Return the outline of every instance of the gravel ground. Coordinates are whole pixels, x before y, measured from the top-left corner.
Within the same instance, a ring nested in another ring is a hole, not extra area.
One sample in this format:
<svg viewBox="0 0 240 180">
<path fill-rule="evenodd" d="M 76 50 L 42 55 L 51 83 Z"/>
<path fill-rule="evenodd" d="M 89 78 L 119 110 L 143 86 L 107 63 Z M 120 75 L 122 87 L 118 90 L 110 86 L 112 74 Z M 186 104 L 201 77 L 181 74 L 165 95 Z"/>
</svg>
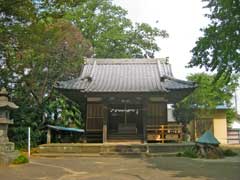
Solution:
<svg viewBox="0 0 240 180">
<path fill-rule="evenodd" d="M 54 158 L 33 158 L 29 164 L 21 165 L 12 165 L 8 167 L 0 167 L 0 180 L 79 180 L 77 179 L 86 180 L 156 180 L 200 180 L 240 180 L 240 156 L 217 160 L 212 160 L 194 159 L 175 157 L 136 158 L 130 157 L 92 157 L 76 158 L 72 157 Z"/>
</svg>

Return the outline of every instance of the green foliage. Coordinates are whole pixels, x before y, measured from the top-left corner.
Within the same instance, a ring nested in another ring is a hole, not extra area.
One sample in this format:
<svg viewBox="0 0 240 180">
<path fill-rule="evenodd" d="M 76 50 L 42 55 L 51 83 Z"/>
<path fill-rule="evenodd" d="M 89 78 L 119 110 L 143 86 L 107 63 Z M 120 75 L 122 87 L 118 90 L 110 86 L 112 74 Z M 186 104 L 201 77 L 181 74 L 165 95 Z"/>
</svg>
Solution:
<svg viewBox="0 0 240 180">
<path fill-rule="evenodd" d="M 57 81 L 75 77 L 79 74 L 79 70 L 83 62 L 83 56 L 91 56 L 92 52 L 90 42 L 83 37 L 81 32 L 71 22 L 61 19 L 63 11 L 81 3 L 72 3 L 72 1 L 51 1 L 43 0 L 31 1 L 25 0 L 21 1 L 17 0 L 11 1 L 0 1 L 1 16 L 0 19 L 0 56 L 0 87 L 6 87 L 10 93 L 13 100 L 20 108 L 10 115 L 15 121 L 14 125 L 10 127 L 9 132 L 10 139 L 15 142 L 18 148 L 22 148 L 26 147 L 27 134 L 27 126 L 31 127 L 32 131 L 32 145 L 34 146 L 45 141 L 45 125 L 50 123 L 53 124 L 57 123 L 74 126 L 82 126 L 81 119 L 81 114 L 76 104 L 63 100 L 60 107 L 54 106 L 52 104 L 59 102 L 58 98 L 63 98 L 58 93 L 54 91 L 54 86 Z M 60 111 L 55 115 L 59 119 L 48 118 L 49 109 L 54 112 Z"/>
<path fill-rule="evenodd" d="M 196 150 L 192 148 L 188 148 L 190 149 L 186 149 L 183 153 L 184 158 L 185 157 L 196 158 L 198 157 Z"/>
<path fill-rule="evenodd" d="M 13 113 L 12 116 L 15 120 L 14 126 L 12 126 L 13 132 L 20 131 L 29 126 L 33 129 L 36 136 L 40 136 L 42 138 L 36 138 L 34 144 L 42 142 L 43 138 L 45 125 L 49 123 L 45 115 L 51 104 L 60 97 L 58 93 L 54 91 L 54 84 L 59 80 L 76 76 L 79 72 L 83 60 L 82 56 L 89 53 L 90 45 L 83 37 L 76 27 L 73 26 L 64 20 L 58 20 L 52 23 L 39 22 L 32 25 L 27 28 L 27 33 L 23 34 L 18 37 L 18 46 L 13 48 L 14 44 L 9 45 L 5 49 L 5 60 L 3 63 L 1 74 L 3 78 L 1 80 L 1 85 L 7 87 L 11 93 L 15 102 L 21 107 Z M 72 124 L 76 123 L 79 127 L 81 119 L 79 111 L 73 110 L 69 109 L 74 106 L 71 102 L 71 105 L 60 106 L 58 116 L 61 116 L 66 125 L 69 120 L 69 113 L 73 113 L 71 115 L 73 120 Z M 10 138 L 16 142 L 16 145 L 21 147 L 24 146 L 26 140 L 25 136 L 16 137 L 15 134 L 11 134 Z M 62 103 L 69 103 L 65 99 Z M 54 125 L 56 122 L 52 122 Z"/>
<path fill-rule="evenodd" d="M 204 7 L 209 9 L 211 13 L 206 15 L 211 21 L 209 25 L 201 31 L 204 33 L 203 37 L 200 37 L 196 43 L 196 46 L 192 50 L 193 55 L 192 59 L 189 63 L 190 67 L 197 66 L 204 67 L 208 70 L 214 71 L 215 69 L 218 72 L 216 78 L 223 76 L 229 80 L 232 73 L 240 72 L 240 36 L 239 32 L 240 22 L 240 5 L 239 0 L 202 0 L 208 4 Z"/>
<path fill-rule="evenodd" d="M 182 157 L 183 155 L 183 153 L 181 152 L 179 152 L 175 155 L 178 157 Z"/>
<path fill-rule="evenodd" d="M 238 77 L 232 77 L 231 81 L 226 80 L 222 77 L 216 81 L 215 80 L 216 75 L 210 75 L 203 73 L 199 73 L 201 74 L 194 74 L 187 77 L 188 80 L 196 82 L 198 86 L 196 90 L 191 94 L 176 105 L 176 110 L 175 108 L 174 114 L 177 120 L 181 122 L 186 122 L 186 123 L 201 116 L 203 112 L 206 116 L 206 113 L 210 113 L 219 105 L 225 105 L 230 108 L 228 109 L 230 115 L 231 109 L 230 110 L 231 104 L 231 100 L 234 92 L 238 84 Z M 229 118 L 233 117 L 229 115 L 228 117 Z M 198 109 L 197 111 L 195 110 Z"/>
<path fill-rule="evenodd" d="M 198 86 L 198 87 L 190 97 L 191 100 L 200 107 L 213 109 L 214 108 L 218 105 L 224 105 L 222 104 L 231 105 L 231 100 L 234 92 L 238 84 L 238 76 L 232 77 L 231 81 L 227 81 L 226 79 L 222 78 L 221 77 L 218 81 L 214 81 L 216 76 L 217 75 L 210 75 L 203 73 L 199 73 L 201 74 L 194 74 L 187 77 L 188 80 L 196 82 Z"/>
<path fill-rule="evenodd" d="M 15 145 L 16 149 L 20 150 L 23 149 L 27 149 L 28 143 L 27 145 L 28 133 L 28 127 L 26 126 L 20 125 L 19 122 L 9 128 L 9 136 L 11 141 L 15 142 Z M 45 135 L 43 131 L 42 131 L 43 129 L 38 128 L 34 127 L 32 128 L 31 129 L 31 147 L 35 147 L 39 144 L 44 142 L 45 144 L 46 140 Z M 23 123 L 25 123 L 24 121 Z"/>
<path fill-rule="evenodd" d="M 21 164 L 28 163 L 29 162 L 28 158 L 24 155 L 19 155 L 13 162 L 13 164 Z"/>
<path fill-rule="evenodd" d="M 237 113 L 235 109 L 228 109 L 226 113 L 227 122 L 228 124 L 232 124 L 233 123 L 233 119 L 234 121 L 237 117 Z"/>
<path fill-rule="evenodd" d="M 197 148 L 192 147 L 194 148 L 186 148 L 183 152 L 179 152 L 177 155 L 177 157 L 186 157 L 193 158 L 197 158 L 198 156 L 196 149 Z"/>
<path fill-rule="evenodd" d="M 94 49 L 95 57 L 106 58 L 119 58 L 142 57 L 146 54 L 151 57 L 153 56 L 155 51 L 159 51 L 159 48 L 156 42 L 155 37 L 167 37 L 168 35 L 165 31 L 158 28 L 154 28 L 149 25 L 145 23 L 136 23 L 135 25 L 126 17 L 127 11 L 118 6 L 114 5 L 111 0 L 92 0 L 85 2 L 68 12 L 68 13 L 65 17 L 73 22 L 80 30 L 83 33 L 84 37 L 90 40 L 92 44 Z"/>
<path fill-rule="evenodd" d="M 142 57 L 146 54 L 150 57 L 153 57 L 154 52 L 159 50 L 155 40 L 156 37 L 167 37 L 167 33 L 144 23 L 133 25 L 131 21 L 126 18 L 127 12 L 120 7 L 113 5 L 111 0 L 76 1 L 68 0 L 64 1 L 54 0 L 37 0 L 33 1 L 25 0 L 14 0 L 8 1 L 0 0 L 0 11 L 1 9 L 0 24 L 0 87 L 6 87 L 10 93 L 12 99 L 20 108 L 13 112 L 11 116 L 16 122 L 9 128 L 9 135 L 10 139 L 15 142 L 18 148 L 22 148 L 26 147 L 27 131 L 27 127 L 31 127 L 32 131 L 32 146 L 45 142 L 46 129 L 45 128 L 47 124 L 76 127 L 83 127 L 82 119 L 85 115 L 80 112 L 85 107 L 79 106 L 73 102 L 69 101 L 54 90 L 54 85 L 59 81 L 73 78 L 79 75 L 83 61 L 83 57 L 91 57 L 94 49 L 95 57 L 109 57 L 113 58 Z"/>
<path fill-rule="evenodd" d="M 227 150 L 223 150 L 224 157 L 225 156 L 230 157 L 228 156 L 232 157 L 230 156 L 236 156 L 239 154 L 235 152 L 230 149 L 225 149 Z"/>
<path fill-rule="evenodd" d="M 48 119 L 48 123 L 66 127 L 71 127 L 82 128 L 84 127 L 82 118 L 79 105 L 74 102 L 70 101 L 69 101 L 63 96 L 58 96 L 54 101 L 50 101 L 45 112 L 46 112 L 45 116 L 47 116 L 44 118 Z"/>
</svg>

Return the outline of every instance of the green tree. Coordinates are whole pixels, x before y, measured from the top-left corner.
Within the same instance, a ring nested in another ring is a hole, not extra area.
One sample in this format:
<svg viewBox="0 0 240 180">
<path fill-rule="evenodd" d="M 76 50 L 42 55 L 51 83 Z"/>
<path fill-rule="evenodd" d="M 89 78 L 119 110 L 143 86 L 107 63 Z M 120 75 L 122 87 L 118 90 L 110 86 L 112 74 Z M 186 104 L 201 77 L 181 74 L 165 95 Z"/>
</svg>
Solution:
<svg viewBox="0 0 240 180">
<path fill-rule="evenodd" d="M 193 57 L 189 64 L 190 67 L 197 66 L 203 67 L 207 70 L 213 71 L 217 70 L 217 78 L 223 75 L 225 78 L 230 79 L 231 74 L 240 72 L 240 33 L 239 29 L 240 25 L 240 4 L 239 0 L 202 0 L 208 4 L 204 7 L 209 9 L 211 13 L 206 15 L 210 20 L 210 24 L 205 28 L 201 30 L 204 34 L 202 38 L 201 36 L 196 43 L 196 46 L 192 50 Z"/>
<path fill-rule="evenodd" d="M 47 11 L 49 1 L 30 1 L 26 0 L 20 1 L 15 0 L 11 1 L 0 1 L 1 5 L 1 9 L 0 24 L 1 28 L 0 35 L 0 70 L 0 86 L 7 87 L 10 92 L 13 100 L 21 107 L 11 114 L 15 120 L 15 124 L 10 129 L 9 133 L 11 139 L 17 143 L 17 146 L 23 146 L 26 141 L 26 129 L 29 125 L 33 130 L 33 145 L 42 142 L 44 135 L 44 128 L 47 123 L 66 125 L 74 125 L 78 127 L 82 127 L 81 118 L 81 114 L 77 105 L 67 100 L 54 91 L 54 85 L 56 81 L 77 75 L 80 67 L 83 61 L 83 56 L 91 56 L 91 44 L 84 38 L 79 30 L 71 23 L 65 20 L 57 18 L 62 16 L 56 8 Z M 49 110 L 59 114 L 56 116 L 49 114 Z M 58 1 L 50 1 L 53 3 L 58 7 Z M 57 117 L 54 121 L 52 117 Z M 65 5 L 69 1 L 65 1 Z"/>
<path fill-rule="evenodd" d="M 73 22 L 80 30 L 83 34 L 86 39 L 90 40 L 92 44 L 94 49 L 95 57 L 102 58 L 120 58 L 143 57 L 146 55 L 152 57 L 154 56 L 154 52 L 160 50 L 156 42 L 156 37 L 168 37 L 168 35 L 165 31 L 158 28 L 154 28 L 149 25 L 145 23 L 137 23 L 133 25 L 130 19 L 126 18 L 127 11 L 118 6 L 114 5 L 111 0 L 91 0 L 83 3 L 75 8 L 71 9 L 65 17 L 69 20 Z"/>
<path fill-rule="evenodd" d="M 41 136 L 43 135 L 37 131 L 42 131 L 46 124 L 50 123 L 55 124 L 59 124 L 59 116 L 61 119 L 61 125 L 69 125 L 70 122 L 75 124 L 77 127 L 81 127 L 81 113 L 74 108 L 77 104 L 71 105 L 64 97 L 59 100 L 59 96 L 54 90 L 54 84 L 59 80 L 79 74 L 79 70 L 83 60 L 82 56 L 87 56 L 91 54 L 91 46 L 89 42 L 84 39 L 82 35 L 76 27 L 70 23 L 63 20 L 58 20 L 55 22 L 41 22 L 35 23 L 28 27 L 24 31 L 18 39 L 18 43 L 16 43 L 14 48 L 10 46 L 6 48 L 7 52 L 5 55 L 4 65 L 0 74 L 5 73 L 5 86 L 7 86 L 11 89 L 17 104 L 20 105 L 20 109 L 14 113 L 16 121 L 15 126 L 16 127 L 20 130 L 19 126 L 30 126 Z M 58 113 L 57 118 L 53 120 L 52 116 L 45 116 L 49 109 Z M 54 103 L 58 103 L 59 106 L 53 106 Z M 22 124 L 18 124 L 23 120 Z M 43 138 L 37 138 L 40 140 Z"/>
<path fill-rule="evenodd" d="M 0 0 L 0 14 L 1 12 L 0 21 L 0 55 L 4 55 L 6 45 L 12 45 L 16 43 L 19 36 L 19 31 L 21 32 L 27 28 L 31 25 L 40 21 L 44 21 L 50 18 L 57 19 L 62 18 L 65 13 L 65 11 L 70 9 L 84 2 L 84 0 L 78 1 L 67 0 L 63 1 L 59 0 L 12 0 L 8 1 L 4 0 Z"/>
<path fill-rule="evenodd" d="M 133 25 L 131 21 L 125 17 L 127 12 L 120 7 L 114 6 L 110 0 L 76 1 L 68 0 L 64 1 L 58 0 L 12 0 L 10 1 L 0 0 L 0 86 L 7 87 L 11 94 L 13 100 L 21 107 L 11 115 L 15 120 L 15 124 L 10 130 L 10 137 L 16 142 L 18 146 L 23 146 L 26 138 L 26 130 L 27 126 L 33 127 L 33 144 L 43 143 L 44 137 L 44 126 L 49 123 L 66 126 L 71 126 L 82 127 L 81 116 L 80 107 L 76 104 L 59 95 L 54 89 L 54 85 L 57 81 L 75 77 L 79 72 L 80 67 L 83 62 L 83 56 L 90 57 L 94 49 L 95 57 L 109 57 L 113 58 L 136 57 L 142 57 L 146 54 L 152 57 L 155 51 L 160 50 L 155 41 L 156 36 L 166 37 L 167 33 L 144 23 Z"/>
<path fill-rule="evenodd" d="M 7 47 L 7 52 L 4 57 L 4 70 L 9 72 L 16 82 L 21 83 L 24 89 L 28 90 L 38 106 L 44 103 L 44 100 L 48 100 L 51 96 L 54 87 L 53 86 L 58 80 L 62 79 L 66 76 L 67 77 L 75 75 L 79 73 L 79 69 L 83 61 L 82 57 L 91 54 L 91 45 L 84 39 L 79 30 L 68 22 L 59 20 L 50 24 L 43 22 L 36 23 L 23 30 L 18 38 L 18 42 L 14 44 L 15 47 L 11 46 Z"/>
<path fill-rule="evenodd" d="M 215 110 L 218 105 L 225 105 L 229 108 L 227 111 L 228 117 L 233 117 L 232 114 L 233 110 L 231 108 L 231 101 L 236 88 L 238 85 L 238 76 L 234 76 L 229 82 L 225 78 L 221 77 L 217 82 L 213 83 L 217 75 L 210 75 L 204 73 L 194 74 L 187 77 L 188 80 L 195 82 L 198 86 L 193 93 L 188 96 L 180 102 L 176 104 L 176 107 L 174 113 L 176 120 L 185 124 L 194 119 L 196 119 L 201 116 L 202 113 L 206 114 L 207 113 L 211 114 Z"/>
<path fill-rule="evenodd" d="M 66 97 L 62 96 L 55 96 L 55 99 L 48 102 L 49 103 L 46 107 L 45 113 L 45 117 L 48 119 L 48 123 L 53 124 L 60 126 L 68 127 L 83 128 L 83 124 L 82 117 L 80 110 L 80 106 L 74 102 L 73 101 L 69 101 Z M 65 102 L 67 101 L 68 103 Z"/>
</svg>

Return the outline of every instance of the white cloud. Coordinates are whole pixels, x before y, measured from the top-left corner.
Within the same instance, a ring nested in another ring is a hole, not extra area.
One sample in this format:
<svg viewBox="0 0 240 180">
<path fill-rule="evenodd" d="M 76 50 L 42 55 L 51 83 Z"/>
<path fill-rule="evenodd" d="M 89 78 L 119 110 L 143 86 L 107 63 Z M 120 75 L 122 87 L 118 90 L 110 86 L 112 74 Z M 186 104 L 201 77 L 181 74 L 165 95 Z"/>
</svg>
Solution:
<svg viewBox="0 0 240 180">
<path fill-rule="evenodd" d="M 133 0 L 114 0 L 115 4 L 119 5 L 128 11 L 128 17 L 134 22 L 145 22 L 163 29 L 167 30 L 170 36 L 168 39 L 158 39 L 158 43 L 162 51 L 156 54 L 156 57 L 169 57 L 173 68 L 174 75 L 178 78 L 184 79 L 187 75 L 191 73 L 200 72 L 199 68 L 187 69 L 185 67 L 190 60 L 191 56 L 190 50 L 193 48 L 196 41 L 199 36 L 201 36 L 201 33 L 199 29 L 204 27 L 208 24 L 208 19 L 203 16 L 207 11 L 207 9 L 203 9 L 204 4 L 199 0 Z"/>
</svg>

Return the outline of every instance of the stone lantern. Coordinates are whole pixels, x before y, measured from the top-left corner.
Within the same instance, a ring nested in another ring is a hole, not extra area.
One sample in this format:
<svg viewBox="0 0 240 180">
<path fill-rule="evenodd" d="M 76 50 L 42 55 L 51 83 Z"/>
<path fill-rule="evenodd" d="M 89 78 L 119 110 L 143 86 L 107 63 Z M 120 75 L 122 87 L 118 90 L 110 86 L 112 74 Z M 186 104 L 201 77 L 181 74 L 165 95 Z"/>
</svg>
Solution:
<svg viewBox="0 0 240 180">
<path fill-rule="evenodd" d="M 14 103 L 9 101 L 8 94 L 8 93 L 5 88 L 2 88 L 0 92 L 0 164 L 6 164 L 10 163 L 13 159 L 15 159 L 18 153 L 15 151 L 14 147 L 14 143 L 10 142 L 9 143 L 8 134 L 8 126 L 9 124 L 13 124 L 13 121 L 9 119 L 9 114 L 10 110 L 19 108 Z"/>
</svg>

